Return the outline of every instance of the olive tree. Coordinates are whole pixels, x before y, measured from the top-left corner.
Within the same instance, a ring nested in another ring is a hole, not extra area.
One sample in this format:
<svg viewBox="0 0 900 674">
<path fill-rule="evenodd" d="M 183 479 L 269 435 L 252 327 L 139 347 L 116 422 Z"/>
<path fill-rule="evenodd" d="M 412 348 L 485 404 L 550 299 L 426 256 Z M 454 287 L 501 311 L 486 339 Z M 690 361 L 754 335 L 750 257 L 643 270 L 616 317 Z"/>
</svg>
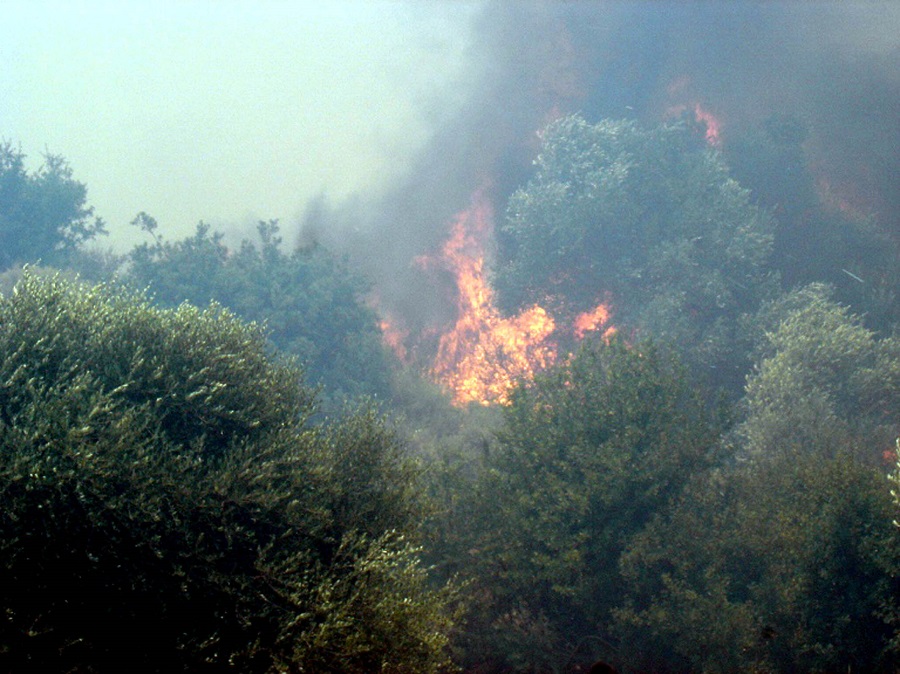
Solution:
<svg viewBox="0 0 900 674">
<path fill-rule="evenodd" d="M 446 590 L 433 590 L 419 558 L 416 536 L 421 507 L 414 488 L 414 472 L 392 432 L 374 413 L 364 410 L 328 427 L 311 424 L 314 396 L 302 383 L 298 366 L 273 356 L 264 332 L 217 306 L 156 309 L 143 297 L 108 286 L 86 287 L 57 278 L 25 274 L 13 293 L 0 299 L 0 592 L 5 613 L 0 629 L 0 669 L 7 671 L 70 671 L 117 672 L 138 667 L 147 671 L 336 672 L 433 672 L 445 666 L 450 613 L 445 608 Z"/>
</svg>

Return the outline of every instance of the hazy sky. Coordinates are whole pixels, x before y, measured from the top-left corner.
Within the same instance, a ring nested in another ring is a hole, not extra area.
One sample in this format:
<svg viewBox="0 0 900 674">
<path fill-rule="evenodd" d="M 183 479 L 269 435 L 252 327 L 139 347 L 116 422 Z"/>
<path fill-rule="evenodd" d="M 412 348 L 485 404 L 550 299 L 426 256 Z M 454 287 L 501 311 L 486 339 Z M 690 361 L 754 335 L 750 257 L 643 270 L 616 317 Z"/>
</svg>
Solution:
<svg viewBox="0 0 900 674">
<path fill-rule="evenodd" d="M 79 0 L 59 1 L 13 0 L 4 4 L 0 36 L 0 137 L 21 146 L 34 170 L 45 151 L 66 156 L 112 236 L 103 242 L 127 248 L 140 237 L 127 223 L 142 209 L 154 216 L 169 239 L 189 234 L 200 219 L 219 227 L 247 226 L 259 219 L 278 218 L 290 224 L 300 216 L 309 199 L 321 193 L 337 201 L 360 190 L 370 194 L 407 169 L 407 162 L 440 120 L 463 101 L 465 76 L 462 65 L 475 3 L 456 2 L 217 0 Z"/>
</svg>

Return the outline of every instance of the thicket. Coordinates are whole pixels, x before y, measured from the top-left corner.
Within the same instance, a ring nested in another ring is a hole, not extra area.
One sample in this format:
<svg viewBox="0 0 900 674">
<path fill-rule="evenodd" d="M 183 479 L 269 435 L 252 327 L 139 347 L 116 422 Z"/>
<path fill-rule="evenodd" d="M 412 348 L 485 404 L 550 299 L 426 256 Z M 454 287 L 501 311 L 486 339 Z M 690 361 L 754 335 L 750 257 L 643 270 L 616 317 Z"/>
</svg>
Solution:
<svg viewBox="0 0 900 674">
<path fill-rule="evenodd" d="M 0 671 L 118 672 L 137 668 L 145 671 L 336 672 L 437 672 L 447 665 L 446 641 L 451 619 L 446 590 L 432 590 L 415 539 L 421 504 L 413 490 L 413 470 L 391 430 L 372 412 L 362 411 L 328 427 L 310 424 L 314 396 L 301 383 L 298 367 L 272 357 L 264 333 L 219 307 L 157 310 L 144 298 L 105 286 L 89 287 L 26 273 L 13 294 L 0 298 L 0 596 Z"/>
<path fill-rule="evenodd" d="M 164 242 L 149 215 L 134 221 L 154 238 L 129 254 L 131 284 L 150 288 L 161 311 L 139 294 L 26 275 L 17 293 L 0 300 L 0 559 L 6 612 L 0 637 L 0 670 L 113 671 L 138 664 L 156 671 L 440 672 L 455 663 L 481 673 L 572 672 L 599 656 L 627 672 L 893 672 L 900 664 L 900 538 L 888 470 L 897 491 L 900 379 L 897 309 L 900 255 L 871 219 L 836 211 L 818 195 L 803 152 L 804 129 L 796 120 L 774 119 L 715 150 L 689 120 L 648 130 L 634 123 L 568 117 L 547 128 L 533 179 L 513 195 L 501 238 L 496 282 L 507 309 L 548 301 L 561 320 L 608 299 L 621 338 L 590 343 L 512 394 L 510 407 L 457 409 L 418 373 L 389 367 L 382 358 L 374 315 L 360 301 L 366 287 L 352 269 L 318 246 L 283 252 L 276 222 L 261 223 L 258 240 L 230 250 L 205 224 L 184 241 Z M 366 409 L 324 428 L 312 422 L 316 404 L 297 367 L 273 356 L 272 345 L 303 358 L 308 380 L 323 384 L 329 409 L 361 394 L 378 395 L 402 421 L 404 444 L 428 467 L 417 476 L 396 434 Z M 77 263 L 76 244 L 93 236 L 82 193 L 71 184 L 81 235 L 58 245 L 69 265 Z M 444 582 L 464 577 L 465 620 L 453 624 L 457 606 Z M 229 310 L 268 326 L 244 325 Z M 428 486 L 427 507 L 412 484 Z M 24 184 L 14 161 L 8 175 Z"/>
</svg>

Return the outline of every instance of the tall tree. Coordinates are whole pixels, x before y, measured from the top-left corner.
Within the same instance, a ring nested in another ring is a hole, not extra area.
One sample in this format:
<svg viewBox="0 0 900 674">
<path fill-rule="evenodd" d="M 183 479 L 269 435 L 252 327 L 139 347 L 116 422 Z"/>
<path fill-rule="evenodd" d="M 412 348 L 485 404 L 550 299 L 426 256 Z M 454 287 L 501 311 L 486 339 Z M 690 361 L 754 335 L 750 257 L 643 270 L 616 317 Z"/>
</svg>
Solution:
<svg viewBox="0 0 900 674">
<path fill-rule="evenodd" d="M 765 266 L 772 246 L 772 218 L 750 203 L 749 193 L 731 178 L 718 152 L 706 144 L 701 128 L 687 122 L 645 129 L 632 122 L 606 120 L 594 125 L 575 115 L 558 120 L 545 129 L 534 177 L 510 198 L 496 282 L 507 309 L 537 302 L 558 304 L 557 314 L 584 312 L 606 297 L 613 306 L 613 320 L 625 329 L 681 345 L 688 363 L 739 393 L 746 365 L 737 347 L 736 318 L 744 312 L 753 312 L 773 285 Z"/>
<path fill-rule="evenodd" d="M 9 142 L 2 142 L 0 146 L 0 272 L 16 264 L 41 262 L 58 266 L 81 244 L 105 232 L 104 223 L 99 217 L 95 217 L 93 208 L 86 206 L 87 187 L 73 178 L 73 172 L 66 160 L 57 155 L 45 155 L 43 165 L 30 175 L 25 167 L 25 155 Z"/>
</svg>

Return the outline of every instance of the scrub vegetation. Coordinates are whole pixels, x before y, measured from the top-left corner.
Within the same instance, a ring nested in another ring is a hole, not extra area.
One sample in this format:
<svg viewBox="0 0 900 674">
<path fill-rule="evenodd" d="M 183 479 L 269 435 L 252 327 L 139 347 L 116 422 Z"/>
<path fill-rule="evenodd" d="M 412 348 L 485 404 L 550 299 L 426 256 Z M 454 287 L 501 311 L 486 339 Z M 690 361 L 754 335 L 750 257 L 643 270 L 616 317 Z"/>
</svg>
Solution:
<svg viewBox="0 0 900 674">
<path fill-rule="evenodd" d="M 610 296 L 616 334 L 588 338 L 554 365 L 512 390 L 508 406 L 454 408 L 447 394 L 386 352 L 361 272 L 320 244 L 285 251 L 276 222 L 260 223 L 257 239 L 232 248 L 207 224 L 182 241 L 164 240 L 153 217 L 141 213 L 133 223 L 153 240 L 103 264 L 81 245 L 102 232 L 62 159 L 29 177 L 10 146 L 0 156 L 0 185 L 13 185 L 0 213 L 0 240 L 30 227 L 43 249 L 5 249 L 0 287 L 0 582 L 5 613 L 0 628 L 0 670 L 110 672 L 141 666 L 148 671 L 582 673 L 599 659 L 625 672 L 895 672 L 900 666 L 900 416 L 900 277 L 898 247 L 874 219 L 830 207 L 813 187 L 799 120 L 775 118 L 718 148 L 708 145 L 704 125 L 685 119 L 650 128 L 626 121 L 562 117 L 545 129 L 533 175 L 510 196 L 492 281 L 507 312 L 540 302 L 569 317 Z M 34 206 L 61 197 L 53 218 Z"/>
</svg>

